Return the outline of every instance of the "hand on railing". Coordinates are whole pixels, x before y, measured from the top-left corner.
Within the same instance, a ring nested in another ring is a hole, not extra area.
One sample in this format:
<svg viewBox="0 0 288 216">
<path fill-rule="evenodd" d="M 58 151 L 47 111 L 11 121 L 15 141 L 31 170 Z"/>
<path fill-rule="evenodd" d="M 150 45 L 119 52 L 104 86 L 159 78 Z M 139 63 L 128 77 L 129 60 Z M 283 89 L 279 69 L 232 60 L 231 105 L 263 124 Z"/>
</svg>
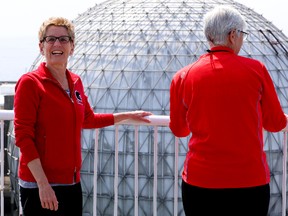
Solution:
<svg viewBox="0 0 288 216">
<path fill-rule="evenodd" d="M 136 121 L 132 119 L 128 119 L 120 122 L 121 123 L 116 123 L 117 125 L 121 124 L 130 125 L 139 125 L 162 126 L 169 126 L 170 117 L 169 116 L 159 115 L 150 115 L 143 117 L 149 121 L 143 122 Z"/>
<path fill-rule="evenodd" d="M 150 120 L 146 118 L 144 118 L 148 116 L 153 114 L 150 112 L 139 110 L 135 111 L 127 112 L 114 113 L 114 120 L 115 124 L 119 123 L 126 120 L 130 120 L 138 122 L 141 122 L 150 123 Z"/>
</svg>

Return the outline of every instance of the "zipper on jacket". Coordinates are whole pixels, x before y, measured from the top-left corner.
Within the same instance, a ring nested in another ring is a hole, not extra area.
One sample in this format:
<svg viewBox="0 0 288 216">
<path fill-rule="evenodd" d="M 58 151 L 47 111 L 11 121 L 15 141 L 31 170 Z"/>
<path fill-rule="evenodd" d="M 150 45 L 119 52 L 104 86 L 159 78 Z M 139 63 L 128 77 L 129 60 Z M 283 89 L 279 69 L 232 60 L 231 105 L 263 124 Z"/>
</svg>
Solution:
<svg viewBox="0 0 288 216">
<path fill-rule="evenodd" d="M 77 152 L 76 143 L 76 139 L 74 139 L 73 150 L 74 148 L 74 163 L 76 164 L 74 170 L 74 181 L 76 184 L 77 172 L 77 168 L 76 170 L 77 162 Z M 75 135 L 76 120 L 77 116 L 76 114 L 75 105 L 73 105 L 74 107 L 74 117 L 73 115 L 74 121 L 74 133 Z M 79 79 L 75 80 L 76 81 L 72 83 L 71 92 L 71 94 L 74 94 L 75 87 L 75 83 L 79 81 L 77 80 Z M 73 103 L 74 103 L 73 99 L 73 95 L 71 95 L 72 104 Z M 81 148 L 80 151 L 81 153 Z"/>
</svg>

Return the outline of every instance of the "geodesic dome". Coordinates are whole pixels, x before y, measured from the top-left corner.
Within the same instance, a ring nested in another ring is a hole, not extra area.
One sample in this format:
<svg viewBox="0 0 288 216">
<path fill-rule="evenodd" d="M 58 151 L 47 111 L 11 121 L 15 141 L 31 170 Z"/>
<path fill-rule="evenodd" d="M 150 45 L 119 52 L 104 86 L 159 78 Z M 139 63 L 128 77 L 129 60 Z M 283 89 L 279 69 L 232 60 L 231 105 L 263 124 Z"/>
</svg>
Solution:
<svg viewBox="0 0 288 216">
<path fill-rule="evenodd" d="M 110 0 L 90 8 L 85 12 L 81 14 L 73 21 L 76 28 L 76 45 L 74 54 L 69 61 L 69 69 L 81 76 L 87 96 L 95 112 L 117 112 L 142 109 L 150 111 L 158 115 L 169 115 L 169 89 L 172 76 L 182 67 L 195 61 L 209 48 L 203 33 L 203 16 L 214 7 L 222 4 L 235 6 L 246 19 L 249 35 L 243 45 L 240 55 L 258 59 L 265 64 L 274 82 L 283 109 L 287 113 L 287 81 L 288 63 L 287 52 L 288 48 L 287 37 L 271 23 L 262 16 L 250 9 L 231 0 L 114 0 Z M 113 198 L 114 154 L 115 144 L 113 127 L 108 127 L 100 130 L 98 165 L 97 215 L 113 215 Z M 157 209 L 158 215 L 173 215 L 173 198 L 170 191 L 173 187 L 174 167 L 174 138 L 169 128 L 160 128 L 158 142 L 158 174 Z M 118 215 L 134 215 L 134 194 L 133 178 L 135 174 L 133 169 L 134 159 L 134 128 L 127 126 L 120 126 L 119 157 L 119 192 Z M 139 135 L 139 202 L 139 215 L 152 215 L 153 165 L 153 130 L 149 127 L 141 127 Z M 281 211 L 282 143 L 283 138 L 281 133 L 267 133 L 265 137 L 265 147 L 271 171 L 271 197 L 269 215 L 279 215 Z M 93 195 L 93 166 L 94 138 L 95 130 L 83 130 L 82 147 L 83 164 L 82 173 L 82 181 L 84 204 L 83 215 L 92 215 Z M 180 140 L 179 150 L 180 160 L 178 171 L 179 187 L 181 183 L 181 173 L 187 148 L 188 138 Z M 34 70 L 43 59 L 39 54 L 30 70 Z M 181 202 L 181 196 L 179 192 L 178 215 L 184 215 Z"/>
</svg>

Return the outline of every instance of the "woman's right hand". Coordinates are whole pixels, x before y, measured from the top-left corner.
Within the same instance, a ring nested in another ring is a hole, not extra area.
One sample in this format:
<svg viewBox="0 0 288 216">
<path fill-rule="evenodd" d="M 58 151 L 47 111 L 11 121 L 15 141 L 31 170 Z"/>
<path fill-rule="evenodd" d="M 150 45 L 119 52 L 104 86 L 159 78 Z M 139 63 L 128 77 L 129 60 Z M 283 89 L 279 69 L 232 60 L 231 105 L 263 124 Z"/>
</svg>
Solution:
<svg viewBox="0 0 288 216">
<path fill-rule="evenodd" d="M 48 209 L 56 211 L 58 210 L 58 203 L 57 198 L 54 191 L 49 183 L 47 181 L 47 183 L 40 185 L 42 184 L 38 184 L 39 192 L 40 199 L 42 208 Z"/>
<path fill-rule="evenodd" d="M 43 169 L 39 158 L 36 158 L 28 163 L 27 166 L 28 166 L 36 181 L 39 189 L 39 195 L 42 207 L 43 208 L 52 210 L 57 211 L 58 209 L 58 201 L 55 193 L 48 181 Z"/>
</svg>

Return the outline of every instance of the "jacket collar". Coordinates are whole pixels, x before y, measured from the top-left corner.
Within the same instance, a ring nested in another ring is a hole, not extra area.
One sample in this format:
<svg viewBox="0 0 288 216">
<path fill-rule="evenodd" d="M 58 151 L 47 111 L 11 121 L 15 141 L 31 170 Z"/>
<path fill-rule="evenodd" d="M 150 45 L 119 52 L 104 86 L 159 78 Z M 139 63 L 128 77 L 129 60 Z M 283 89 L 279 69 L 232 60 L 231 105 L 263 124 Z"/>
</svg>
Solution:
<svg viewBox="0 0 288 216">
<path fill-rule="evenodd" d="M 42 62 L 39 66 L 37 71 L 36 72 L 40 78 L 41 79 L 46 80 L 44 79 L 48 79 L 56 81 L 56 80 L 53 76 L 49 70 L 46 66 L 46 62 Z M 79 76 L 71 72 L 67 69 L 66 70 L 66 75 L 69 83 L 75 83 L 79 78 Z"/>
<path fill-rule="evenodd" d="M 219 52 L 225 52 L 234 53 L 234 52 L 231 48 L 224 46 L 216 46 L 214 47 L 213 47 L 209 50 L 207 50 L 208 53 Z"/>
</svg>

